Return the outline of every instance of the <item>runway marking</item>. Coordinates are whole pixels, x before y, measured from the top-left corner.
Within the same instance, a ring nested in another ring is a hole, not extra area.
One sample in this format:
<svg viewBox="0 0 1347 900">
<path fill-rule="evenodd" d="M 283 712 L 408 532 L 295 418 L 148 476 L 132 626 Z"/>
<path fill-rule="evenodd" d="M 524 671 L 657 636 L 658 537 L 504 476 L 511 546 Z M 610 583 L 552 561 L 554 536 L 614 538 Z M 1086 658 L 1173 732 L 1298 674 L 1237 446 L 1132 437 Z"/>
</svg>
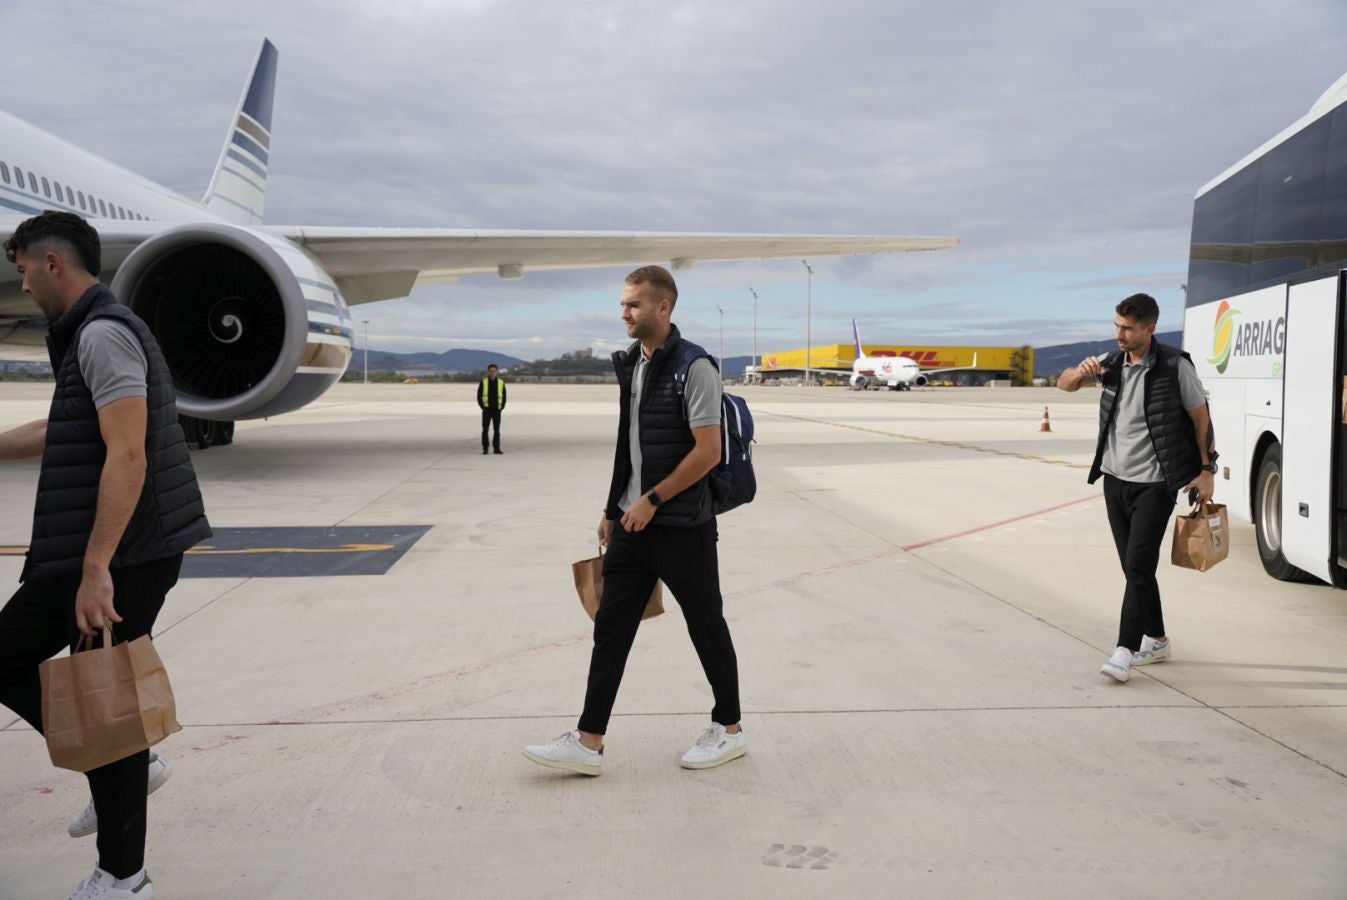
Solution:
<svg viewBox="0 0 1347 900">
<path fill-rule="evenodd" d="M 861 567 L 878 561 L 962 538 L 976 535 L 1002 527 L 1006 525 L 1043 516 L 1102 498 L 1102 494 L 1094 494 L 1021 515 L 906 545 L 891 548 L 780 579 L 754 587 L 728 593 L 726 597 L 744 597 L 787 586 L 791 586 L 800 581 Z"/>
<path fill-rule="evenodd" d="M 430 529 L 429 525 L 387 526 L 217 528 L 210 543 L 199 545 L 186 551 L 182 573 L 185 578 L 308 577 L 359 575 L 382 575 Z M 29 548 L 21 546 L 0 547 L 0 556 L 23 556 Z"/>
<path fill-rule="evenodd" d="M 999 449 L 958 441 L 937 439 L 889 431 L 863 426 L 774 412 L 764 412 L 759 415 L 774 416 L 804 422 L 900 439 L 918 443 L 941 446 L 1054 465 L 1058 465 L 1076 469 L 1088 470 L 1091 465 L 1059 459 Z"/>
</svg>

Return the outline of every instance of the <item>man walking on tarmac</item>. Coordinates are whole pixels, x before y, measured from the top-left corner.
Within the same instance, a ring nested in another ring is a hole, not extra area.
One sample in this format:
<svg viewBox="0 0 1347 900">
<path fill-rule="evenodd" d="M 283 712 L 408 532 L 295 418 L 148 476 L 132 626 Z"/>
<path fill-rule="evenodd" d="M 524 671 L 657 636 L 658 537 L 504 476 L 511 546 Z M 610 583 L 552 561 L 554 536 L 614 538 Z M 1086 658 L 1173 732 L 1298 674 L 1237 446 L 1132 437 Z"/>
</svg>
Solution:
<svg viewBox="0 0 1347 900">
<path fill-rule="evenodd" d="M 1116 649 L 1100 672 L 1122 683 L 1130 679 L 1132 667 L 1170 659 L 1171 645 L 1165 629 L 1156 574 L 1164 535 L 1179 492 L 1195 492 L 1198 503 L 1213 497 L 1216 451 L 1204 389 L 1188 354 L 1153 340 L 1159 313 L 1157 302 L 1147 294 L 1135 294 L 1116 306 L 1117 352 L 1087 359 L 1062 373 L 1057 385 L 1068 393 L 1078 390 L 1086 378 L 1099 377 L 1102 383 L 1099 432 L 1095 457 L 1088 480 L 1091 485 L 1103 474 L 1107 514 L 1126 582 Z"/>
<path fill-rule="evenodd" d="M 740 722 L 737 659 L 723 611 L 718 575 L 717 530 L 707 476 L 721 458 L 720 414 L 722 385 L 717 369 L 704 349 L 682 338 L 671 318 L 678 292 L 672 275 L 660 266 L 646 266 L 627 275 L 620 303 L 628 334 L 636 342 L 613 356 L 620 384 L 620 417 L 614 469 L 606 509 L 598 527 L 598 542 L 609 549 L 603 564 L 603 595 L 596 619 L 585 704 L 577 727 L 547 744 L 526 746 L 524 756 L 541 765 L 591 775 L 600 775 L 606 731 L 626 662 L 655 580 L 662 580 L 681 606 L 690 636 L 714 695 L 713 721 L 679 762 L 685 769 L 713 768 L 745 754 L 746 746 Z"/>
<path fill-rule="evenodd" d="M 169 367 L 149 328 L 99 282 L 100 244 L 98 233 L 76 214 L 49 211 L 21 223 L 4 245 L 7 257 L 23 276 L 23 287 L 50 321 L 48 344 L 57 380 L 49 417 L 0 434 L 0 460 L 41 458 L 32 539 L 16 593 L 0 611 L 0 701 L 42 732 L 39 663 L 110 625 L 118 642 L 149 635 L 167 594 L 177 581 L 184 551 L 211 534 L 179 421 Z M 167 777 L 167 766 L 146 749 L 86 773 L 94 802 L 68 826 L 72 837 L 97 831 L 98 866 L 79 886 L 71 900 L 149 900 L 154 890 L 144 866 L 148 793 Z"/>
<path fill-rule="evenodd" d="M 487 367 L 487 374 L 479 383 L 477 393 L 477 401 L 482 413 L 482 430 L 481 439 L 483 456 L 488 453 L 488 429 L 494 426 L 494 440 L 491 446 L 496 454 L 501 454 L 500 435 L 501 416 L 506 403 L 506 387 L 503 381 L 498 375 L 498 368 L 494 363 Z"/>
</svg>

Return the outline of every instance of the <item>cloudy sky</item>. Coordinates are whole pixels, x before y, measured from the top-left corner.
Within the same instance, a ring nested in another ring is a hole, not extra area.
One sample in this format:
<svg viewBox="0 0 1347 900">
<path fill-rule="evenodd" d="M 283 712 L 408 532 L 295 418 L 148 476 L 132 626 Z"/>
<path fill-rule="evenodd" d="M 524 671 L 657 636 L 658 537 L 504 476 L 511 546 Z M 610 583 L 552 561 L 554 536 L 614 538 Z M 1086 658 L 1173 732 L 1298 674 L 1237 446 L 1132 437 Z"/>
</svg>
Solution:
<svg viewBox="0 0 1347 900">
<path fill-rule="evenodd" d="M 0 64 L 7 110 L 194 198 L 203 191 L 262 36 L 280 49 L 267 221 L 278 224 L 763 232 L 958 236 L 961 246 L 937 253 L 813 261 L 813 343 L 848 342 L 853 315 L 868 343 L 1047 344 L 1109 336 L 1113 304 L 1129 293 L 1148 290 L 1162 303 L 1161 329 L 1180 327 L 1192 198 L 1198 187 L 1300 116 L 1343 72 L 1344 0 L 1057 0 L 909 2 L 905 0 L 695 0 L 334 0 L 326 3 L 115 0 L 77 5 L 0 2 L 7 38 Z M 354 310 L 368 320 L 372 348 L 405 351 L 475 347 L 534 359 L 585 346 L 605 351 L 626 343 L 616 312 L 622 269 L 533 275 L 515 283 L 479 277 Z M 806 273 L 799 261 L 702 265 L 681 274 L 677 323 L 715 352 L 723 316 L 725 354 L 750 353 L 754 328 L 750 284 L 759 291 L 757 334 L 760 351 L 804 346 Z"/>
</svg>

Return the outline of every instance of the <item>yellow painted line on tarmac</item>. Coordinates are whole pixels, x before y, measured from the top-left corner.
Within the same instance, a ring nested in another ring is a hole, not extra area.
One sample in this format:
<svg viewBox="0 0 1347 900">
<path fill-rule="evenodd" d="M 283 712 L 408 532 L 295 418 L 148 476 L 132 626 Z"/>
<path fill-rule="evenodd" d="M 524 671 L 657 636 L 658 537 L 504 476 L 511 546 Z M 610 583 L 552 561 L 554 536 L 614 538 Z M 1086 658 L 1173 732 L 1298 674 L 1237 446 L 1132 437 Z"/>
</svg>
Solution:
<svg viewBox="0 0 1347 900">
<path fill-rule="evenodd" d="M 856 431 L 931 445 L 941 446 L 1067 467 L 1088 470 L 1089 465 L 1060 459 L 1045 457 L 1013 451 L 1003 450 L 957 441 L 935 439 L 861 426 L 781 413 L 766 413 L 764 414 L 815 424 Z"/>
<path fill-rule="evenodd" d="M 345 544 L 340 547 L 332 548 L 259 547 L 228 550 L 214 548 L 208 545 L 199 546 L 185 551 L 189 555 L 244 555 L 267 554 L 318 554 L 380 552 L 395 549 L 393 544 Z M 29 548 L 25 547 L 0 547 L 0 556 L 13 556 L 25 554 Z"/>
</svg>

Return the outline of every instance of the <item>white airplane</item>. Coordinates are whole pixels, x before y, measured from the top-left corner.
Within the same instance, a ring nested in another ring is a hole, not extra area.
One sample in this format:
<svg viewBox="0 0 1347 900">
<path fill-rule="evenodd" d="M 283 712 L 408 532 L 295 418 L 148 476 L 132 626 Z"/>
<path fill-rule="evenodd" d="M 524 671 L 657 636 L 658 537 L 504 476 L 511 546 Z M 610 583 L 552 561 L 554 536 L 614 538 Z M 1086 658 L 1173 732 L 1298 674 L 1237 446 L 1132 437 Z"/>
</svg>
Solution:
<svg viewBox="0 0 1347 900">
<path fill-rule="evenodd" d="M 922 369 L 917 361 L 905 356 L 866 355 L 863 350 L 855 319 L 853 319 L 853 347 L 855 356 L 851 366 L 850 384 L 853 390 L 864 390 L 873 385 L 886 385 L 891 390 L 910 390 L 914 386 L 926 386 L 933 375 L 956 371 L 965 371 L 977 368 L 977 356 L 975 352 L 971 366 L 927 369 Z"/>
<path fill-rule="evenodd" d="M 102 236 L 104 274 L 116 296 L 135 310 L 157 335 L 172 370 L 189 439 L 203 446 L 231 441 L 234 420 L 268 417 L 296 410 L 318 398 L 345 373 L 353 348 L 350 305 L 406 296 L 417 286 L 455 281 L 462 275 L 494 273 L 503 279 L 520 279 L 525 271 L 637 265 L 657 261 L 685 270 L 698 260 L 762 259 L 943 249 L 959 242 L 951 237 L 871 237 L 318 227 L 262 225 L 278 50 L 264 39 L 203 199 L 197 203 L 4 113 L 0 113 L 0 236 L 6 236 L 24 219 L 47 209 L 71 211 L 89 219 Z M 39 344 L 44 327 L 13 268 L 0 264 L 0 345 Z"/>
</svg>

